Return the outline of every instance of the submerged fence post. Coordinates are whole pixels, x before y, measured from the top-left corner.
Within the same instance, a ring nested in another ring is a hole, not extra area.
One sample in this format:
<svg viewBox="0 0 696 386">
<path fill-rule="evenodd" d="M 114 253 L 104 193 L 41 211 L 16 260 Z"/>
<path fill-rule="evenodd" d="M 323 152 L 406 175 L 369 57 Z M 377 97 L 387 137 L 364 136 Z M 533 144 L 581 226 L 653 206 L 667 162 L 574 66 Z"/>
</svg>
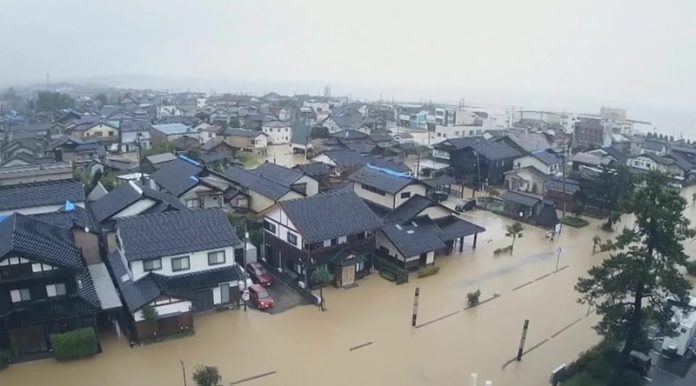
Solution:
<svg viewBox="0 0 696 386">
<path fill-rule="evenodd" d="M 517 361 L 521 361 L 522 356 L 523 354 L 524 346 L 528 329 L 529 324 L 529 320 L 525 320 L 524 322 L 522 334 L 518 351 L 516 359 Z"/>
<path fill-rule="evenodd" d="M 419 288 L 419 287 L 415 287 L 414 301 L 412 317 L 412 327 L 415 327 L 416 325 L 418 309 Z"/>
</svg>

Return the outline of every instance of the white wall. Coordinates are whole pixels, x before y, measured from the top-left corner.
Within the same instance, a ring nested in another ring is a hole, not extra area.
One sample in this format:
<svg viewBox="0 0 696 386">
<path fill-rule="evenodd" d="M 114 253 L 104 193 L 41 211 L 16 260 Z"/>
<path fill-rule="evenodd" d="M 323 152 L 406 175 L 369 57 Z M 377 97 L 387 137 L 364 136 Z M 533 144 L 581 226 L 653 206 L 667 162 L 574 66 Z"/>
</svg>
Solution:
<svg viewBox="0 0 696 386">
<path fill-rule="evenodd" d="M 298 249 L 302 249 L 303 245 L 303 237 L 285 213 L 280 207 L 275 207 L 265 215 L 266 220 L 276 225 L 276 232 L 274 233 L 264 229 L 264 231 L 277 237 L 282 240 L 287 242 L 287 234 L 291 233 L 296 235 L 298 241 L 295 247 Z"/>
<path fill-rule="evenodd" d="M 290 143 L 292 136 L 292 130 L 289 125 L 282 127 L 262 127 L 262 132 L 268 134 L 268 144 L 285 144 Z"/>
<path fill-rule="evenodd" d="M 319 182 L 315 179 L 309 176 L 305 175 L 304 175 L 296 181 L 295 184 L 299 184 L 306 183 L 306 196 L 312 196 L 318 193 L 319 191 Z"/>
<path fill-rule="evenodd" d="M 111 217 L 114 218 L 121 218 L 133 216 L 140 214 L 154 206 L 157 203 L 153 200 L 149 199 L 142 199 L 135 202 Z"/>
<path fill-rule="evenodd" d="M 178 303 L 160 305 L 156 306 L 152 303 L 148 304 L 153 306 L 159 316 L 164 316 L 172 314 L 183 313 L 188 312 L 191 308 L 192 304 L 188 301 L 176 302 Z M 140 309 L 133 314 L 134 320 L 137 322 L 145 320 Z"/>
<path fill-rule="evenodd" d="M 232 266 L 236 264 L 234 260 L 234 248 L 230 246 L 225 248 L 213 249 L 174 256 L 161 257 L 162 269 L 153 272 L 162 275 L 169 276 L 173 276 L 198 272 L 225 267 Z M 133 280 L 136 281 L 144 276 L 148 273 L 143 270 L 143 260 L 129 261 L 129 267 L 131 271 Z M 182 256 L 189 256 L 189 261 L 190 269 L 181 271 L 172 271 L 171 259 Z M 225 263 L 211 266 L 208 263 L 208 252 L 218 251 L 219 250 L 225 250 Z M 127 249 L 125 253 L 127 257 Z"/>
<path fill-rule="evenodd" d="M 422 185 L 414 183 L 407 186 L 403 189 L 395 194 L 395 204 L 394 208 L 398 207 L 415 195 L 425 196 L 425 187 Z M 411 193 L 408 198 L 401 198 L 401 193 Z"/>
<path fill-rule="evenodd" d="M 558 164 L 552 167 L 542 162 L 537 158 L 531 155 L 529 155 L 519 158 L 514 161 L 515 168 L 524 168 L 530 166 L 534 167 L 546 174 L 554 174 L 557 172 Z"/>
<path fill-rule="evenodd" d="M 381 230 L 376 232 L 375 238 L 377 250 L 381 247 L 386 248 L 391 256 L 396 256 L 397 259 L 401 261 L 405 261 L 405 258 L 391 242 Z"/>
<path fill-rule="evenodd" d="M 425 209 L 418 214 L 419 216 L 424 215 L 426 215 L 433 220 L 448 216 L 452 214 L 452 212 L 440 206 L 432 206 Z"/>
</svg>

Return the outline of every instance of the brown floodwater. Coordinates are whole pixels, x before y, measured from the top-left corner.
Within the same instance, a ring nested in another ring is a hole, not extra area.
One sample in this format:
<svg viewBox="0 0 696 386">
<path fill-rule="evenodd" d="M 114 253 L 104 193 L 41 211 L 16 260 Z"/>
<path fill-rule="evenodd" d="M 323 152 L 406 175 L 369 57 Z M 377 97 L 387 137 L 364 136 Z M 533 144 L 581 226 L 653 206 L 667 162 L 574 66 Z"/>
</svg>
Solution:
<svg viewBox="0 0 696 386">
<path fill-rule="evenodd" d="M 609 235 L 598 229 L 599 219 L 582 229 L 567 228 L 551 243 L 542 229 L 526 226 L 523 237 L 516 242 L 513 255 L 493 256 L 492 250 L 509 244 L 503 227 L 511 221 L 480 209 L 463 216 L 488 228 L 480 237 L 477 250 L 466 248 L 462 254 L 435 258 L 442 270 L 436 275 L 422 279 L 412 276 L 408 284 L 397 286 L 373 274 L 351 289 L 329 289 L 325 291 L 328 311 L 322 312 L 312 306 L 303 306 L 275 315 L 250 310 L 246 313 L 240 310 L 195 316 L 195 336 L 151 345 L 130 348 L 125 340 L 111 335 L 103 337 L 103 353 L 90 359 L 62 364 L 50 359 L 14 365 L 0 373 L 0 386 L 42 385 L 61 386 L 184 385 L 180 360 L 184 361 L 189 386 L 193 384 L 190 375 L 197 363 L 218 366 L 225 385 L 267 373 L 273 374 L 240 383 L 244 385 L 469 385 L 469 373 L 479 373 L 479 385 L 490 379 L 494 385 L 546 385 L 551 370 L 576 358 L 579 353 L 597 343 L 598 337 L 591 328 L 598 318 L 592 313 L 587 317 L 587 306 L 578 304 L 574 286 L 578 277 L 603 259 L 603 254 L 592 255 L 592 237 Z M 516 354 L 524 319 L 530 320 L 526 349 L 540 345 L 525 355 L 522 360 L 503 367 Z M 467 292 L 481 289 L 481 300 L 499 296 L 475 308 L 465 310 Z M 410 326 L 415 287 L 420 287 L 419 329 Z M 559 267 L 567 267 L 555 273 L 558 246 L 562 247 Z M 690 205 L 686 212 L 690 218 L 696 217 L 696 208 Z M 696 244 L 686 242 L 687 251 L 693 254 Z M 692 188 L 683 193 L 691 201 Z"/>
</svg>

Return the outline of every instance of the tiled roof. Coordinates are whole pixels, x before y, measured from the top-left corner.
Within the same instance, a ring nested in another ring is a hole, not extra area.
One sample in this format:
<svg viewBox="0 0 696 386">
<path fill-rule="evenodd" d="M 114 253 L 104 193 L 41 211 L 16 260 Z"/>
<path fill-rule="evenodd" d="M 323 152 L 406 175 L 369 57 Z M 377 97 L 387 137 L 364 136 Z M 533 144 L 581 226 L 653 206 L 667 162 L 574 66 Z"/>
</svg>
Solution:
<svg viewBox="0 0 696 386">
<path fill-rule="evenodd" d="M 393 173 L 387 173 L 368 164 L 350 175 L 348 178 L 349 180 L 394 194 L 398 192 L 409 185 L 418 183 L 418 181 L 409 176 L 403 176 Z"/>
<path fill-rule="evenodd" d="M 200 210 L 164 212 L 166 213 L 137 216 L 119 219 L 117 225 L 124 251 L 128 260 L 143 260 L 188 253 L 218 248 L 238 246 L 242 243 L 237 236 L 234 228 L 230 223 L 224 211 L 220 209 L 198 209 Z"/>
<path fill-rule="evenodd" d="M 176 160 L 177 158 L 174 154 L 170 153 L 166 152 L 168 153 L 163 153 L 151 155 L 146 157 L 148 161 L 152 163 L 153 165 L 171 161 Z"/>
<path fill-rule="evenodd" d="M 291 221 L 297 228 L 307 242 L 315 242 L 377 229 L 381 224 L 379 219 L 353 191 L 314 195 L 310 197 L 280 202 L 280 205 Z"/>
<path fill-rule="evenodd" d="M 97 228 L 91 213 L 88 210 L 78 206 L 75 206 L 73 210 L 66 210 L 63 208 L 56 212 L 39 214 L 31 216 L 45 222 L 63 228 L 71 229 L 76 226 L 82 228 L 89 228 L 90 232 L 98 232 Z"/>
<path fill-rule="evenodd" d="M 556 178 L 552 178 L 547 180 L 544 185 L 547 190 L 562 192 L 564 191 L 564 183 L 562 179 Z M 580 190 L 579 182 L 575 180 L 566 178 L 565 181 L 565 192 L 568 194 L 574 194 Z"/>
<path fill-rule="evenodd" d="M 331 137 L 348 140 L 355 140 L 364 139 L 368 138 L 368 134 L 366 134 L 360 131 L 352 129 L 348 129 L 346 130 L 342 130 L 331 134 Z"/>
<path fill-rule="evenodd" d="M 230 166 L 224 173 L 225 177 L 238 184 L 250 190 L 254 191 L 275 201 L 279 199 L 290 191 L 289 187 L 260 176 L 240 167 L 234 166 Z"/>
<path fill-rule="evenodd" d="M 257 137 L 261 135 L 268 136 L 265 133 L 256 131 L 243 129 L 233 128 L 229 128 L 225 130 L 224 134 L 225 136 L 246 137 L 253 138 Z"/>
<path fill-rule="evenodd" d="M 73 241 L 71 230 L 52 225 L 31 217 L 16 213 L 0 221 L 0 257 L 4 257 L 10 254 L 24 255 L 30 258 L 50 265 L 62 267 L 74 271 L 79 271 L 83 266 L 80 254 Z"/>
<path fill-rule="evenodd" d="M 197 176 L 203 169 L 202 167 L 181 159 L 177 159 L 167 163 L 153 173 L 150 177 L 160 186 L 173 195 L 179 196 L 192 188 L 198 184 L 198 180 Z"/>
<path fill-rule="evenodd" d="M 541 202 L 540 198 L 532 195 L 514 191 L 506 191 L 501 198 L 505 201 L 507 201 L 515 203 L 526 206 L 533 206 Z"/>
<path fill-rule="evenodd" d="M 490 160 L 497 160 L 507 158 L 512 158 L 517 157 L 521 155 L 521 153 L 512 147 L 502 142 L 476 142 L 471 145 L 471 147 L 482 156 Z"/>
<path fill-rule="evenodd" d="M 327 176 L 331 174 L 333 168 L 331 165 L 319 162 L 310 162 L 312 163 L 298 165 L 293 168 L 295 169 L 299 169 L 305 174 L 316 179 Z"/>
<path fill-rule="evenodd" d="M 425 209 L 433 205 L 438 205 L 429 199 L 420 195 L 414 195 L 395 209 L 385 217 L 382 219 L 386 223 L 401 223 L 410 220 L 414 218 Z"/>
<path fill-rule="evenodd" d="M 434 149 L 449 150 L 454 150 L 463 149 L 469 147 L 475 143 L 485 141 L 487 140 L 483 137 L 479 136 L 472 136 L 468 137 L 463 137 L 451 138 L 434 145 Z"/>
<path fill-rule="evenodd" d="M 193 129 L 191 127 L 181 123 L 169 123 L 163 124 L 152 125 L 153 128 L 167 135 L 184 134 L 193 132 Z"/>
<path fill-rule="evenodd" d="M 135 187 L 129 183 L 125 183 L 113 190 L 103 197 L 91 203 L 90 207 L 97 221 L 101 222 L 108 219 L 115 214 L 142 198 L 148 198 L 154 200 L 159 204 L 163 204 L 168 207 L 180 210 L 186 210 L 186 207 L 175 197 L 165 192 L 159 192 L 144 186 L 133 183 L 137 186 Z"/>
<path fill-rule="evenodd" d="M 518 150 L 522 150 L 528 152 L 532 152 L 544 150 L 551 148 L 551 145 L 547 138 L 542 134 L 538 133 L 528 133 L 524 134 L 510 133 L 506 137 L 511 141 L 517 146 L 518 146 Z"/>
<path fill-rule="evenodd" d="M 303 173 L 296 170 L 287 168 L 270 162 L 266 162 L 252 170 L 252 173 L 264 178 L 269 179 L 288 187 L 303 176 Z"/>
<path fill-rule="evenodd" d="M 0 187 L 0 210 L 11 210 L 34 207 L 64 204 L 68 200 L 76 203 L 85 201 L 85 195 L 84 186 L 80 181 L 72 180 L 57 180 L 55 181 L 37 182 L 35 183 L 5 186 Z"/>
<path fill-rule="evenodd" d="M 403 256 L 408 257 L 417 256 L 421 254 L 447 247 L 441 239 L 442 230 L 428 217 L 424 217 L 405 224 L 388 224 L 381 228 L 381 229 L 387 237 Z"/>
<path fill-rule="evenodd" d="M 541 150 L 539 151 L 535 151 L 530 154 L 546 165 L 554 165 L 560 163 L 561 160 L 555 155 L 545 150 Z"/>
<path fill-rule="evenodd" d="M 449 241 L 459 237 L 464 237 L 479 233 L 484 232 L 485 228 L 477 225 L 455 216 L 451 215 L 446 217 L 436 219 L 435 222 L 440 229 L 442 233 L 440 237 L 444 241 Z"/>
</svg>

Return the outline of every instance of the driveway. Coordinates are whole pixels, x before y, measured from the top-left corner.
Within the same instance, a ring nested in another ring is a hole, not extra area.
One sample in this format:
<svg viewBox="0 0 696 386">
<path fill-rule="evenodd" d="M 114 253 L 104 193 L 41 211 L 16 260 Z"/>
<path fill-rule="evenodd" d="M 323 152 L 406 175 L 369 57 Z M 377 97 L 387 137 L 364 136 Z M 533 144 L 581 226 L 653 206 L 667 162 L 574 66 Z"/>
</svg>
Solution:
<svg viewBox="0 0 696 386">
<path fill-rule="evenodd" d="M 268 312 L 271 314 L 278 314 L 291 309 L 297 306 L 311 304 L 293 288 L 278 278 L 275 272 L 269 271 L 274 277 L 274 283 L 269 287 L 267 289 L 269 293 L 274 300 L 274 305 Z"/>
</svg>

